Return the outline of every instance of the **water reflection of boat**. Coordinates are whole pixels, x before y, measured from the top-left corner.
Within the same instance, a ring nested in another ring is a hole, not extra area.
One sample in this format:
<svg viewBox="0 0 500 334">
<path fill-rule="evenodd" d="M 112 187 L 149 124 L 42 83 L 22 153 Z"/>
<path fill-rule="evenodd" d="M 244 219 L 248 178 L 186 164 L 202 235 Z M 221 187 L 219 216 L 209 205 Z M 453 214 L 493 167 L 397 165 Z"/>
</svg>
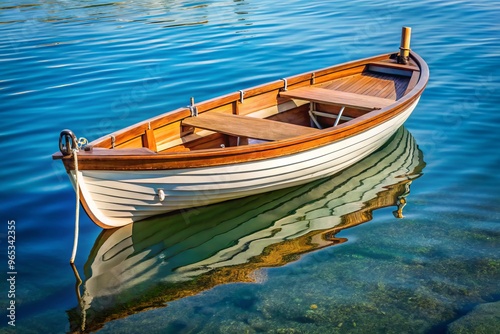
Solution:
<svg viewBox="0 0 500 334">
<path fill-rule="evenodd" d="M 194 294 L 224 283 L 256 280 L 255 270 L 262 267 L 279 266 L 294 260 L 299 254 L 347 240 L 335 236 L 341 230 L 370 220 L 372 211 L 381 207 L 395 206 L 395 216 L 401 217 L 412 180 L 420 176 L 425 164 L 413 137 L 402 127 L 383 148 L 335 176 L 296 187 L 154 218 L 145 223 L 131 224 L 115 230 L 104 230 L 97 239 L 84 269 L 86 278 L 83 284 L 83 295 L 79 295 L 80 306 L 68 311 L 73 331 L 95 330 L 108 321 L 155 307 L 164 307 L 166 302 Z"/>
</svg>

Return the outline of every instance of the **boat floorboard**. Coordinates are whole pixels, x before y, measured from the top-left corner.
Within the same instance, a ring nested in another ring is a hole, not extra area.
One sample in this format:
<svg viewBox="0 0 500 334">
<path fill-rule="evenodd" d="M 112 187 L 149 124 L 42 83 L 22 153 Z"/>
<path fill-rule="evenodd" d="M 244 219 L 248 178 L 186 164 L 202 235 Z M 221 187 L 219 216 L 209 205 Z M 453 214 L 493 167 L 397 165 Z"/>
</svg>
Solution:
<svg viewBox="0 0 500 334">
<path fill-rule="evenodd" d="M 407 77 L 373 72 L 364 72 L 362 73 L 353 75 L 335 80 L 331 82 L 323 88 L 353 93 L 374 96 L 394 100 L 400 99 L 404 94 L 411 78 Z"/>
</svg>

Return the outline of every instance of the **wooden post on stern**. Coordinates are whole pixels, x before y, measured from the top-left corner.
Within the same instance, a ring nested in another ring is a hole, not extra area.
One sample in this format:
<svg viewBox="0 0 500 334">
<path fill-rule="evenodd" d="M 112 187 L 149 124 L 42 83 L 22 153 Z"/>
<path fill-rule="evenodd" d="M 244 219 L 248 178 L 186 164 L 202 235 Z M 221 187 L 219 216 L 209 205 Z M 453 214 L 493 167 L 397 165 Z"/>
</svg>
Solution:
<svg viewBox="0 0 500 334">
<path fill-rule="evenodd" d="M 398 63 L 403 64 L 408 64 L 409 60 L 410 47 L 411 31 L 411 27 L 402 27 L 401 41 L 400 46 L 400 52 L 398 58 Z"/>
</svg>

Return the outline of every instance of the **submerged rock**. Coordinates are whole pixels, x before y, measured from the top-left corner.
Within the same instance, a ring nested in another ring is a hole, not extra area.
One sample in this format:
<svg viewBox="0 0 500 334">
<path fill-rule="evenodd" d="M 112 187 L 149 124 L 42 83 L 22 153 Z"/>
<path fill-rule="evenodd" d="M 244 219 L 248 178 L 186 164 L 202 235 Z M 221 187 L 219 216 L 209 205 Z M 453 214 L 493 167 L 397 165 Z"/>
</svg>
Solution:
<svg viewBox="0 0 500 334">
<path fill-rule="evenodd" d="M 461 334 L 500 333 L 500 301 L 491 303 L 481 304 L 477 306 L 469 313 L 448 325 L 448 329 L 447 333 L 452 334 Z"/>
</svg>

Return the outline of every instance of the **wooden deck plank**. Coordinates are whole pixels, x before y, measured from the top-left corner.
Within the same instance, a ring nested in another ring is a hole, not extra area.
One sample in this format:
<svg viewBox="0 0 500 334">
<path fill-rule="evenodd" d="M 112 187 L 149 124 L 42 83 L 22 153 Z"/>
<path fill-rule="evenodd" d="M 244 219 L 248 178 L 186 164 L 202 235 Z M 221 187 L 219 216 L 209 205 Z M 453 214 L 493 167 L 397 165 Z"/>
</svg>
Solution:
<svg viewBox="0 0 500 334">
<path fill-rule="evenodd" d="M 382 96 L 381 97 L 380 92 L 386 89 L 391 89 L 392 83 L 385 83 L 373 87 L 372 89 L 367 90 L 364 94 L 378 97 L 383 98 L 391 99 L 392 100 L 396 100 L 390 97 L 392 96 Z"/>
<path fill-rule="evenodd" d="M 395 84 L 394 83 L 395 77 L 393 76 L 377 73 L 367 73 L 366 76 L 370 77 L 370 81 L 362 86 L 356 87 L 358 88 L 352 91 L 355 93 L 374 96 L 384 98 L 389 98 L 395 100 L 394 96 L 387 94 L 395 90 Z M 383 94 L 380 92 L 387 92 Z"/>
<path fill-rule="evenodd" d="M 273 141 L 291 138 L 306 134 L 316 133 L 320 130 L 314 128 L 301 126 L 277 121 L 256 118 L 244 116 L 218 113 L 204 113 L 194 117 L 185 118 L 182 122 L 182 126 L 191 126 L 199 128 L 223 133 L 228 135 Z"/>
<path fill-rule="evenodd" d="M 378 78 L 379 82 L 383 82 L 384 84 L 374 88 L 366 92 L 366 94 L 371 95 L 372 95 L 384 98 L 388 98 L 394 100 L 396 100 L 395 95 L 396 97 L 395 90 L 395 77 L 386 75 L 385 74 L 373 73 L 374 76 Z"/>
<path fill-rule="evenodd" d="M 373 85 L 377 81 L 363 73 L 358 79 L 358 80 L 354 81 L 351 85 L 343 87 L 339 90 L 346 91 L 352 93 L 362 94 L 365 86 L 366 87 Z"/>
<path fill-rule="evenodd" d="M 363 76 L 359 75 L 354 78 L 350 78 L 340 83 L 333 83 L 326 88 L 342 91 L 359 94 L 378 96 L 378 94 L 376 93 L 367 93 L 367 91 L 372 90 L 375 85 L 381 89 L 385 88 L 389 79 L 377 75 L 373 73 L 363 73 Z M 386 97 L 384 96 L 379 96 L 380 97 Z"/>
<path fill-rule="evenodd" d="M 360 73 L 359 75 L 353 76 L 351 77 L 336 88 L 337 89 L 335 90 L 352 92 L 359 83 L 363 78 Z"/>
<path fill-rule="evenodd" d="M 341 87 L 345 87 L 351 85 L 353 81 L 358 80 L 357 79 L 358 77 L 359 79 L 359 74 L 354 76 L 346 78 L 342 78 L 341 81 L 338 82 L 334 85 L 330 84 L 327 89 L 342 90 L 344 89 Z M 353 80 L 353 77 L 355 78 L 357 78 Z"/>
<path fill-rule="evenodd" d="M 363 94 L 386 98 L 384 97 L 386 96 L 381 96 L 379 95 L 380 91 L 384 90 L 385 89 L 389 89 L 394 86 L 394 82 L 390 80 L 378 79 L 376 83 L 372 85 L 363 91 Z"/>
<path fill-rule="evenodd" d="M 387 87 L 378 92 L 378 96 L 389 99 L 396 99 L 396 93 L 394 85 L 388 85 Z"/>
<path fill-rule="evenodd" d="M 367 94 L 367 90 L 368 91 L 375 86 L 380 86 L 381 84 L 384 88 L 388 80 L 380 79 L 382 78 L 377 78 L 370 74 L 366 74 L 364 80 L 360 80 L 358 84 L 355 86 L 353 86 L 349 92 L 365 95 L 374 95 L 372 94 Z"/>
<path fill-rule="evenodd" d="M 279 93 L 283 97 L 295 98 L 314 102 L 349 107 L 367 110 L 380 109 L 394 103 L 394 101 L 388 99 L 340 91 L 313 87 L 305 87 L 283 92 Z"/>
<path fill-rule="evenodd" d="M 346 83 L 349 82 L 352 77 L 359 77 L 359 74 L 358 74 L 347 77 L 343 77 L 335 80 L 329 83 L 325 86 L 323 88 L 336 90 L 340 90 L 339 87 L 340 87 Z"/>
<path fill-rule="evenodd" d="M 324 86 L 322 88 L 335 90 L 339 87 L 348 79 L 346 78 L 341 78 L 336 80 L 335 80 L 331 82 Z"/>
<path fill-rule="evenodd" d="M 364 95 L 367 95 L 394 100 L 401 98 L 407 92 L 407 88 L 411 77 L 387 74 L 378 72 L 362 72 L 364 73 L 336 80 L 323 87 L 329 89 Z"/>
<path fill-rule="evenodd" d="M 390 99 L 396 100 L 396 95 L 397 97 L 396 90 L 396 86 L 393 80 L 387 86 L 377 92 L 377 96 Z"/>
</svg>

